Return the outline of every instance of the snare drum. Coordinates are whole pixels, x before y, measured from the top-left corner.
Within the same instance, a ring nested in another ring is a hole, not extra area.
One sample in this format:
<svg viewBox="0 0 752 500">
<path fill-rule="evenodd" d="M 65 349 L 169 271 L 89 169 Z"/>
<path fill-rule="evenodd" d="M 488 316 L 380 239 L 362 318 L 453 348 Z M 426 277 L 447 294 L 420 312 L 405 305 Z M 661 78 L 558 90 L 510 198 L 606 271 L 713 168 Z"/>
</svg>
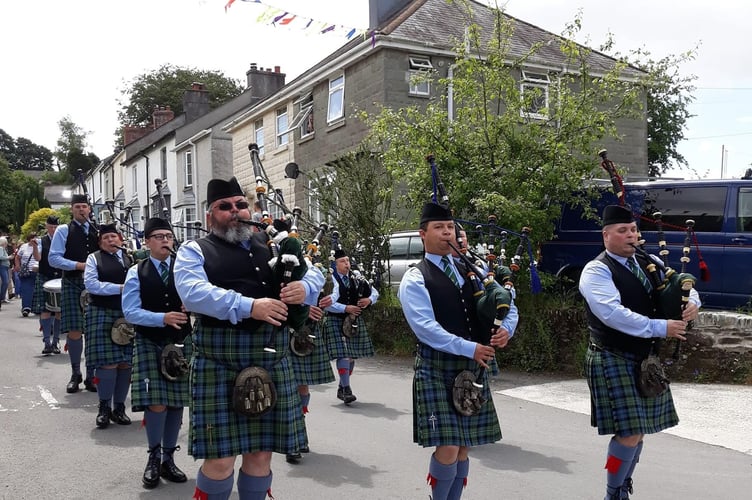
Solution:
<svg viewBox="0 0 752 500">
<path fill-rule="evenodd" d="M 59 278 L 47 281 L 43 285 L 43 289 L 45 297 L 45 307 L 48 311 L 55 312 L 61 312 L 62 284 L 62 280 Z"/>
</svg>

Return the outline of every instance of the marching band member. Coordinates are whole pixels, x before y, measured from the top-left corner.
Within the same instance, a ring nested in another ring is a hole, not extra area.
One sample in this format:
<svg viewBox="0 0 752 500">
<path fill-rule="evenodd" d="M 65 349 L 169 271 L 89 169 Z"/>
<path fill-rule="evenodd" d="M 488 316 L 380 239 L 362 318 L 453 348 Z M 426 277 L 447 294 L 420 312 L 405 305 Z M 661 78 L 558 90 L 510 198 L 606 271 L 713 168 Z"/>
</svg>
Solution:
<svg viewBox="0 0 752 500">
<path fill-rule="evenodd" d="M 121 297 L 128 268 L 132 265 L 131 258 L 119 248 L 124 241 L 115 224 L 103 225 L 99 229 L 99 242 L 100 250 L 91 254 L 87 258 L 84 274 L 85 287 L 89 291 L 91 302 L 87 307 L 85 318 L 87 340 L 86 345 L 86 357 L 88 366 L 95 370 L 99 400 L 99 410 L 96 420 L 96 427 L 105 429 L 111 421 L 121 425 L 128 425 L 132 422 L 125 412 L 125 400 L 129 391 L 132 368 L 133 346 L 133 336 L 122 331 L 126 326 L 117 328 L 115 322 L 123 317 Z"/>
<path fill-rule="evenodd" d="M 151 256 L 129 269 L 125 283 L 122 298 L 124 316 L 128 322 L 137 326 L 133 362 L 133 380 L 131 392 L 133 411 L 144 411 L 144 421 L 146 430 L 149 456 L 142 479 L 143 487 L 150 489 L 156 487 L 160 481 L 160 476 L 172 482 L 182 483 L 187 481 L 187 476 L 174 464 L 173 455 L 178 448 L 177 441 L 182 422 L 183 411 L 190 401 L 188 372 L 172 374 L 163 372 L 160 368 L 162 355 L 169 346 L 180 345 L 190 346 L 190 323 L 183 309 L 174 284 L 174 261 L 171 256 L 174 240 L 172 229 L 168 221 L 161 218 L 151 218 L 145 222 L 144 239 Z"/>
<path fill-rule="evenodd" d="M 41 239 L 41 244 L 34 247 L 34 257 L 39 263 L 39 269 L 36 280 L 32 302 L 32 312 L 40 316 L 40 324 L 43 334 L 44 349 L 41 353 L 45 355 L 54 354 L 60 354 L 59 341 L 61 317 L 61 312 L 59 311 L 53 313 L 47 309 L 45 302 L 45 293 L 43 287 L 45 282 L 61 277 L 61 272 L 50 265 L 49 260 L 50 244 L 59 223 L 58 216 L 47 216 L 45 227 L 47 232 Z"/>
<path fill-rule="evenodd" d="M 62 270 L 61 303 L 61 332 L 67 334 L 65 350 L 69 353 L 72 373 L 71 378 L 66 388 L 67 393 L 76 393 L 83 380 L 86 389 L 93 392 L 97 390 L 92 381 L 91 369 L 87 359 L 86 376 L 84 380 L 81 374 L 80 365 L 84 344 L 83 334 L 84 326 L 83 311 L 80 304 L 81 293 L 85 290 L 83 275 L 88 255 L 96 251 L 98 247 L 98 238 L 96 229 L 89 221 L 91 210 L 87 196 L 82 194 L 73 194 L 71 200 L 71 211 L 73 219 L 68 225 L 58 227 L 52 239 L 49 255 L 49 262 L 52 267 Z"/>
<path fill-rule="evenodd" d="M 180 245 L 175 266 L 176 289 L 186 308 L 197 315 L 193 333 L 194 349 L 191 365 L 192 406 L 190 415 L 189 452 L 194 458 L 203 460 L 196 482 L 195 499 L 229 499 L 234 483 L 234 465 L 238 455 L 243 456 L 237 484 L 240 500 L 261 500 L 271 493 L 272 476 L 271 459 L 273 452 L 287 454 L 301 449 L 300 428 L 303 424 L 291 366 L 288 355 L 289 333 L 285 327 L 274 332 L 287 318 L 288 304 L 315 303 L 324 281 L 322 274 L 314 269 L 308 269 L 302 280 L 293 281 L 283 287 L 278 299 L 273 298 L 273 273 L 268 263 L 272 256 L 267 243 L 267 232 L 255 232 L 241 220 L 250 220 L 249 204 L 236 178 L 228 180 L 210 179 L 207 188 L 208 219 L 211 232 L 208 236 Z M 263 349 L 273 331 L 272 338 L 278 348 L 273 354 Z"/>
<path fill-rule="evenodd" d="M 336 366 L 339 377 L 338 398 L 348 405 L 357 399 L 351 390 L 350 379 L 353 372 L 356 359 L 361 358 L 374 357 L 373 345 L 363 320 L 358 320 L 357 333 L 349 338 L 343 333 L 343 325 L 348 315 L 357 318 L 361 315 L 364 309 L 377 301 L 380 292 L 374 287 L 370 287 L 370 295 L 365 297 L 359 296 L 358 279 L 352 271 L 349 257 L 343 249 L 337 249 L 334 254 L 336 269 L 333 275 L 336 282 L 331 298 L 332 304 L 325 308 L 328 315 L 324 333 L 330 358 L 336 361 Z"/>
<path fill-rule="evenodd" d="M 429 466 L 429 480 L 433 500 L 457 500 L 461 497 L 469 472 L 469 451 L 471 447 L 495 442 L 501 439 L 501 430 L 487 381 L 483 380 L 485 402 L 476 415 L 463 416 L 453 407 L 452 390 L 454 377 L 462 370 L 474 370 L 480 365 L 487 370 L 489 362 L 495 358 L 495 347 L 504 347 L 516 326 L 516 314 L 508 314 L 501 326 L 491 338 L 489 346 L 473 341 L 473 332 L 481 329 L 470 284 L 458 270 L 458 263 L 452 259 L 450 243 L 455 239 L 455 229 L 451 211 L 437 204 L 429 203 L 423 207 L 420 223 L 420 233 L 425 249 L 425 258 L 419 263 L 408 270 L 401 281 L 398 295 L 406 320 L 419 340 L 413 386 L 413 440 L 423 447 L 435 447 Z"/>
<path fill-rule="evenodd" d="M 34 251 L 38 245 L 37 237 L 36 233 L 29 233 L 26 238 L 26 243 L 22 244 L 18 249 L 15 256 L 15 269 L 18 276 L 19 276 L 21 304 L 23 317 L 27 317 L 31 311 L 32 302 L 36 277 L 37 276 L 38 262 L 34 255 Z"/>
</svg>

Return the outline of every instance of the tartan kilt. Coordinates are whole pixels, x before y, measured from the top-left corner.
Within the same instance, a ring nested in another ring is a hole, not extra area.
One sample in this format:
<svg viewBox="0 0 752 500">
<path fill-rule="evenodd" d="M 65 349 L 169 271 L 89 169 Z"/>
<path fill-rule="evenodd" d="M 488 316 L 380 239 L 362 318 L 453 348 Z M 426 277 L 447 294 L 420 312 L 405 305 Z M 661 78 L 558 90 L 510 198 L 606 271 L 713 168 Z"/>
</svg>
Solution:
<svg viewBox="0 0 752 500">
<path fill-rule="evenodd" d="M 61 332 L 66 333 L 70 331 L 84 331 L 84 314 L 80 306 L 80 298 L 81 292 L 85 289 L 83 277 L 64 277 L 62 279 L 61 310 Z"/>
<path fill-rule="evenodd" d="M 46 296 L 43 287 L 44 283 L 52 279 L 40 273 L 37 273 L 32 299 L 32 304 L 31 308 L 33 313 L 38 315 L 43 312 L 47 312 L 46 303 Z"/>
<path fill-rule="evenodd" d="M 477 374 L 479 365 L 472 359 L 440 352 L 420 343 L 414 366 L 415 371 L 413 383 L 413 441 L 424 447 L 431 447 L 447 445 L 471 447 L 496 442 L 502 438 L 500 426 L 492 396 L 488 379 L 488 371 L 484 371 L 484 382 L 483 396 L 486 400 L 479 413 L 472 416 L 462 416 L 454 408 L 452 392 L 455 377 L 462 371 L 467 369 Z"/>
<path fill-rule="evenodd" d="M 331 314 L 327 314 L 324 326 L 324 341 L 325 341 L 330 360 L 345 358 L 352 358 L 354 359 L 372 357 L 374 356 L 374 348 L 369 334 L 368 334 L 365 321 L 361 317 L 359 323 L 358 334 L 350 338 L 346 338 L 342 333 L 343 318 L 337 317 Z"/>
<path fill-rule="evenodd" d="M 225 458 L 260 451 L 269 451 L 286 454 L 295 452 L 304 445 L 305 427 L 296 385 L 289 356 L 289 336 L 287 328 L 279 329 L 266 324 L 253 331 L 228 328 L 203 326 L 199 317 L 194 326 L 190 381 L 191 396 L 188 453 L 197 459 Z M 250 418 L 235 412 L 232 407 L 234 380 L 241 370 L 252 366 L 259 366 L 269 371 L 276 388 L 277 402 L 271 411 L 260 417 Z M 274 345 L 278 353 L 267 353 L 263 349 L 267 339 L 274 329 Z"/>
<path fill-rule="evenodd" d="M 298 385 L 316 385 L 329 383 L 336 380 L 330 361 L 328 353 L 321 334 L 322 330 L 318 321 L 312 328 L 312 334 L 317 337 L 312 340 L 315 346 L 311 354 L 304 356 L 298 356 L 291 352 L 290 357 L 292 364 L 295 379 Z"/>
<path fill-rule="evenodd" d="M 167 380 L 160 371 L 160 359 L 163 347 L 171 343 L 168 339 L 157 342 L 137 334 L 133 354 L 133 368 L 131 390 L 132 411 L 136 412 L 143 411 L 147 407 L 153 405 L 164 405 L 174 408 L 189 406 L 190 400 L 189 377 L 174 381 Z M 187 337 L 184 346 L 184 356 L 190 360 L 191 350 L 191 338 Z"/>
<path fill-rule="evenodd" d="M 657 398 L 644 398 L 638 392 L 636 381 L 636 371 L 641 359 L 631 356 L 627 353 L 615 353 L 589 348 L 586 354 L 585 363 L 586 376 L 591 395 L 591 425 L 598 428 L 598 435 L 629 436 L 639 434 L 652 434 L 677 425 L 679 420 L 671 394 L 670 388 Z"/>
<path fill-rule="evenodd" d="M 123 317 L 123 310 L 105 308 L 89 304 L 85 317 L 86 328 L 85 355 L 87 366 L 95 369 L 104 366 L 122 363 L 131 364 L 133 355 L 133 342 L 123 346 L 117 344 L 111 340 L 111 329 L 116 319 Z"/>
</svg>

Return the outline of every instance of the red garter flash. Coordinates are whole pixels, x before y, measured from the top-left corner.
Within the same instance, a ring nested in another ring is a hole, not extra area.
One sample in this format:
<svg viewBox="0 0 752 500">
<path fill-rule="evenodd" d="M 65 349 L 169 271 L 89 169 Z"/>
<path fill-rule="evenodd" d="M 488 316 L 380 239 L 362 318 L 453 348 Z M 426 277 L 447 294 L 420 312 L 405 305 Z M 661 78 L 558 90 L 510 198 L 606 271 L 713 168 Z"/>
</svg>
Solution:
<svg viewBox="0 0 752 500">
<path fill-rule="evenodd" d="M 208 493 L 204 492 L 197 487 L 195 489 L 194 496 L 191 498 L 194 500 L 208 500 Z"/>
<path fill-rule="evenodd" d="M 68 352 L 68 343 L 66 342 L 64 346 L 64 352 Z"/>
<path fill-rule="evenodd" d="M 609 455 L 606 463 L 604 468 L 611 474 L 616 474 L 620 468 L 623 462 L 624 461 L 612 455 Z"/>
<path fill-rule="evenodd" d="M 433 490 L 437 482 L 437 479 L 434 477 L 429 473 L 428 472 L 427 479 L 427 484 L 429 484 Z"/>
<path fill-rule="evenodd" d="M 100 380 L 98 377 L 94 376 L 91 380 L 92 384 L 97 385 L 99 384 Z"/>
<path fill-rule="evenodd" d="M 338 368 L 338 374 L 341 375 L 342 375 L 348 372 L 349 370 L 345 368 Z"/>
<path fill-rule="evenodd" d="M 308 406 L 303 406 L 302 412 L 303 414 L 304 415 L 308 413 L 309 413 L 309 411 Z"/>
<path fill-rule="evenodd" d="M 145 417 L 144 417 L 141 422 L 141 426 L 139 427 L 144 428 L 146 427 L 146 421 Z"/>
<path fill-rule="evenodd" d="M 274 500 L 274 497 L 272 496 L 272 492 L 271 488 L 269 488 L 266 493 L 267 493 L 269 499 Z"/>
</svg>

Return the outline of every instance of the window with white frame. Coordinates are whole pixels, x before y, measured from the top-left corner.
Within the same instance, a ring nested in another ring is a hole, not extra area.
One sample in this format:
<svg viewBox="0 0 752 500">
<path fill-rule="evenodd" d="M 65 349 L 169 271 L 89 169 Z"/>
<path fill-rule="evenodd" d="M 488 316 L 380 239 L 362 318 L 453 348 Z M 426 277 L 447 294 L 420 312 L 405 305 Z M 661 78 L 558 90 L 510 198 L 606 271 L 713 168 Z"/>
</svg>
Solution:
<svg viewBox="0 0 752 500">
<path fill-rule="evenodd" d="M 130 214 L 132 221 L 133 230 L 139 231 L 141 226 L 141 210 L 137 207 L 133 207 Z M 130 220 L 127 221 L 127 223 L 130 224 Z"/>
<path fill-rule="evenodd" d="M 344 73 L 330 80 L 329 83 L 328 111 L 327 116 L 327 123 L 331 123 L 343 117 L 344 115 L 344 96 L 345 80 Z"/>
<path fill-rule="evenodd" d="M 134 165 L 132 171 L 132 179 L 133 195 L 137 194 L 138 190 L 138 169 L 137 165 Z"/>
<path fill-rule="evenodd" d="M 312 111 L 313 107 L 313 99 L 312 92 L 308 92 L 300 98 L 293 102 L 293 107 L 298 110 L 289 127 L 290 131 L 297 129 L 299 129 L 300 137 L 302 138 L 314 133 L 313 122 L 313 115 Z"/>
<path fill-rule="evenodd" d="M 284 199 L 281 190 L 273 190 L 269 192 L 269 202 L 267 205 L 270 217 L 274 220 L 275 219 L 282 219 L 285 215 L 281 205 L 284 204 Z"/>
<path fill-rule="evenodd" d="M 191 187 L 193 183 L 193 158 L 192 151 L 186 151 L 184 154 L 184 187 Z"/>
<path fill-rule="evenodd" d="M 547 73 L 529 71 L 523 69 L 520 87 L 520 93 L 522 101 L 521 116 L 527 118 L 543 119 L 547 118 L 549 105 L 549 91 L 550 79 Z"/>
<path fill-rule="evenodd" d="M 288 137 L 289 128 L 288 125 L 288 120 L 287 107 L 285 106 L 284 108 L 280 108 L 276 110 L 276 125 L 277 137 L 276 142 L 278 148 L 285 145 L 289 142 Z"/>
<path fill-rule="evenodd" d="M 408 73 L 409 83 L 409 94 L 420 96 L 430 96 L 430 76 L 433 66 L 429 58 L 417 56 L 409 56 L 409 69 Z"/>
<path fill-rule="evenodd" d="M 197 219 L 196 214 L 196 210 L 194 206 L 184 206 L 185 221 L 185 225 L 189 228 L 187 231 L 186 239 L 196 239 L 200 237 L 198 229 L 196 227 L 195 223 Z"/>
<path fill-rule="evenodd" d="M 259 156 L 262 156 L 264 152 L 264 139 L 263 118 L 255 121 L 254 125 L 255 135 L 255 142 L 258 147 Z"/>
<path fill-rule="evenodd" d="M 104 173 L 104 176 L 103 198 L 105 201 L 108 200 L 110 195 L 111 195 L 110 188 L 110 172 L 109 170 Z"/>
<path fill-rule="evenodd" d="M 321 178 L 315 181 L 313 179 L 309 179 L 308 184 L 308 213 L 310 220 L 317 224 L 321 222 L 331 223 L 330 218 L 328 214 L 324 213 L 321 207 L 319 189 L 334 183 L 336 175 L 334 171 L 330 171 L 323 179 Z M 321 185 L 323 180 L 324 186 Z M 335 203 L 339 202 L 335 199 Z"/>
</svg>

